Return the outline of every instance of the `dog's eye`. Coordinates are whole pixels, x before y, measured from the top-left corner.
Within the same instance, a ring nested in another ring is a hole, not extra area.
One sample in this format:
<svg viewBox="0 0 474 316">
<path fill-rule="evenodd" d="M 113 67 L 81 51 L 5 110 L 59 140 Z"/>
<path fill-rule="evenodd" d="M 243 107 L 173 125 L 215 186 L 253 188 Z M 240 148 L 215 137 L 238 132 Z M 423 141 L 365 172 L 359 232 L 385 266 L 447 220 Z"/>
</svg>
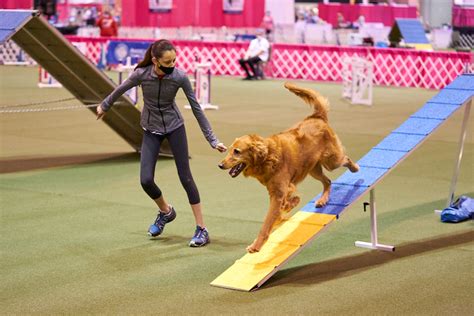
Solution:
<svg viewBox="0 0 474 316">
<path fill-rule="evenodd" d="M 237 155 L 241 153 L 240 149 L 235 148 L 233 151 L 233 153 Z"/>
</svg>

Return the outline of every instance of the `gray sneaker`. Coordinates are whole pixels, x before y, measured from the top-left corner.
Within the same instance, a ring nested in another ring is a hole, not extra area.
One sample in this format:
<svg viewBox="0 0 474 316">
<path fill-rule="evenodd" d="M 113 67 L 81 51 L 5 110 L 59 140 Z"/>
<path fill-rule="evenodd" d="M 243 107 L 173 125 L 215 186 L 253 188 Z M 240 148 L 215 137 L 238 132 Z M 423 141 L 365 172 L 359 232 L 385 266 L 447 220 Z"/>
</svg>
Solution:
<svg viewBox="0 0 474 316">
<path fill-rule="evenodd" d="M 155 221 L 149 228 L 148 233 L 149 236 L 154 237 L 159 236 L 163 231 L 166 224 L 173 221 L 176 217 L 176 213 L 174 208 L 170 205 L 171 209 L 170 212 L 166 213 L 159 212 Z"/>
</svg>

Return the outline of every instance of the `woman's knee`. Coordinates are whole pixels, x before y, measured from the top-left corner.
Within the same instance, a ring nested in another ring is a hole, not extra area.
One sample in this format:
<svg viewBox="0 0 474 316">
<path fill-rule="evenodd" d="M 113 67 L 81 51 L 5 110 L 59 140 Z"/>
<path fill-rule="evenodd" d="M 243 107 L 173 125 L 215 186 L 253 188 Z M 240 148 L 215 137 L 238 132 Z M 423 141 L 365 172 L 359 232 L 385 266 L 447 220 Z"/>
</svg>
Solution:
<svg viewBox="0 0 474 316">
<path fill-rule="evenodd" d="M 142 188 L 146 190 L 147 189 L 151 187 L 154 187 L 155 185 L 153 177 L 149 176 L 142 176 L 140 179 L 140 181 Z"/>
</svg>

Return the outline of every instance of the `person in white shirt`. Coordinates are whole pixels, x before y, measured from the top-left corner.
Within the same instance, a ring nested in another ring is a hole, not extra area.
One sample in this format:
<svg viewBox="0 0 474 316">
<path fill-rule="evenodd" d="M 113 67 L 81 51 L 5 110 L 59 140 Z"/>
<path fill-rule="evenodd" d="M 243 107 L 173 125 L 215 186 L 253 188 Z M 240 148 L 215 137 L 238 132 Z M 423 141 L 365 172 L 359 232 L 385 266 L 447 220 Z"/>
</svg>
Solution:
<svg viewBox="0 0 474 316">
<path fill-rule="evenodd" d="M 238 60 L 246 74 L 245 80 L 255 80 L 258 78 L 258 74 L 256 71 L 256 64 L 261 61 L 265 62 L 268 61 L 269 55 L 269 49 L 270 45 L 268 41 L 264 36 L 265 31 L 262 29 L 257 29 L 257 37 L 251 41 L 247 50 L 243 58 Z M 251 72 L 247 69 L 250 68 Z"/>
</svg>

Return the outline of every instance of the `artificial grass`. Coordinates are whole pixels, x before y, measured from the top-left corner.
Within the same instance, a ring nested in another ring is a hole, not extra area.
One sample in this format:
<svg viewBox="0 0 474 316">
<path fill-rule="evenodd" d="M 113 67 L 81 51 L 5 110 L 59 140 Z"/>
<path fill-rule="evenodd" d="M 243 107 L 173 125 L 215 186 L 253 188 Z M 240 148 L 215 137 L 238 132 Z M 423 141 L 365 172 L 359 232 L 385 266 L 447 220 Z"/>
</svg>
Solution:
<svg viewBox="0 0 474 316">
<path fill-rule="evenodd" d="M 30 162 L 26 171 L 0 174 L 2 277 L 2 314 L 134 314 L 153 313 L 176 314 L 353 314 L 362 315 L 385 314 L 407 315 L 470 314 L 474 308 L 472 300 L 473 221 L 444 225 L 432 211 L 445 206 L 458 143 L 462 113 L 456 114 L 376 187 L 380 242 L 396 245 L 395 253 L 381 253 L 353 247 L 354 240 L 370 240 L 369 214 L 362 211 L 362 200 L 352 206 L 319 237 L 258 291 L 247 293 L 212 287 L 208 284 L 242 255 L 259 230 L 268 204 L 266 189 L 254 180 L 241 177 L 234 179 L 216 167 L 222 156 L 207 145 L 191 112 L 182 110 L 185 117 L 191 156 L 191 168 L 201 194 L 206 222 L 213 242 L 205 248 L 193 249 L 186 246 L 194 230 L 194 221 L 172 159 L 160 159 L 157 168 L 157 182 L 178 211 L 177 220 L 167 226 L 163 237 L 151 239 L 144 234 L 155 215 L 155 208 L 140 187 L 138 177 L 138 155 L 103 123 L 97 122 L 89 110 L 0 115 L 1 133 L 1 163 Z M 267 136 L 287 128 L 309 113 L 307 106 L 284 89 L 282 81 L 241 82 L 238 78 L 212 78 L 212 102 L 221 106 L 220 110 L 206 113 L 218 137 L 228 145 L 237 137 L 249 132 Z M 340 85 L 334 84 L 299 82 L 304 86 L 315 88 L 328 97 L 331 103 L 330 121 L 352 158 L 357 160 L 425 103 L 437 91 L 380 87 L 374 88 L 374 107 L 350 105 L 340 99 Z M 36 89 L 37 68 L 4 67 L 0 68 L 0 106 L 68 97 L 65 90 Z M 473 177 L 474 143 L 470 126 L 456 193 L 474 195 Z M 321 183 L 309 178 L 299 186 L 303 206 L 321 190 Z M 328 174 L 333 180 L 342 173 L 342 169 Z M 65 156 L 72 161 L 80 164 L 64 165 Z M 177 103 L 184 105 L 186 100 L 181 93 Z"/>
</svg>

